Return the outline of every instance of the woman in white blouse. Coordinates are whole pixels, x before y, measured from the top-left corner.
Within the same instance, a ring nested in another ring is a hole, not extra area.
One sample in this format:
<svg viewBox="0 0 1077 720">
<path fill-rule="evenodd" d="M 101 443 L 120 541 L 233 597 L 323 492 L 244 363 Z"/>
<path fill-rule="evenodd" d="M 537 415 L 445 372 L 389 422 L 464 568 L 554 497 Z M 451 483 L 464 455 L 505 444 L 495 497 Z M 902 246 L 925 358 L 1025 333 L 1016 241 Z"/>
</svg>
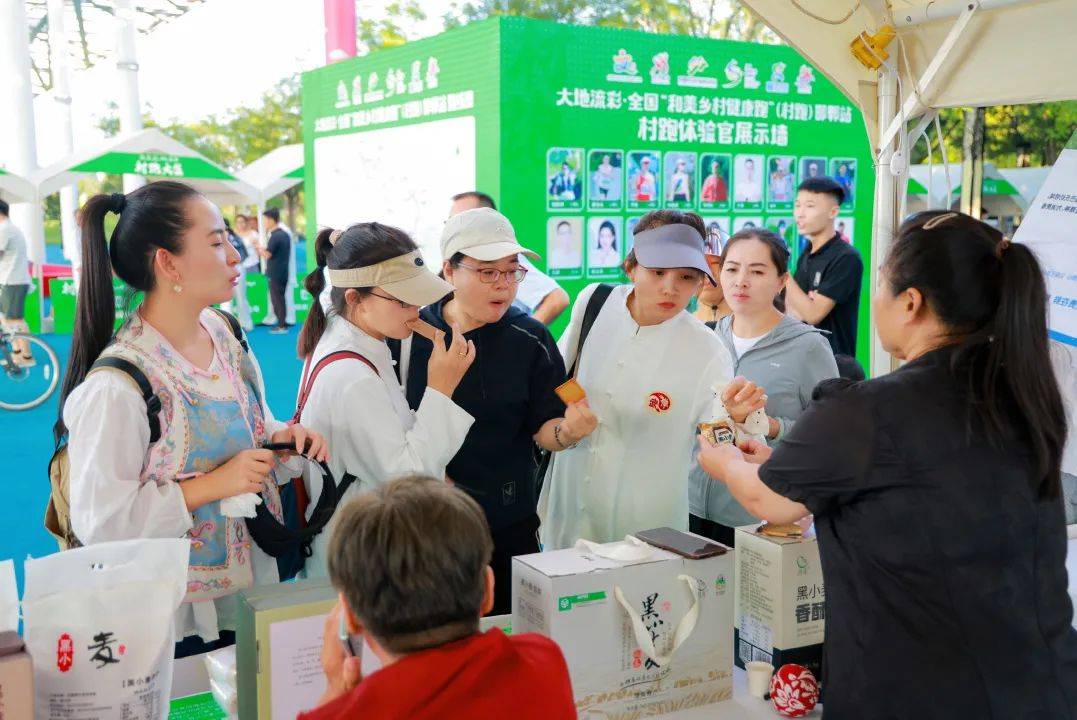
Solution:
<svg viewBox="0 0 1077 720">
<path fill-rule="evenodd" d="M 334 453 L 329 465 L 338 479 L 346 472 L 357 478 L 344 497 L 410 472 L 444 478 L 446 466 L 461 446 L 474 419 L 451 400 L 453 393 L 475 357 L 475 347 L 455 325 L 451 344 L 446 348 L 444 333 L 437 331 L 427 369 L 427 387 L 416 412 L 409 407 L 385 340 L 410 337 L 409 324 L 418 319 L 419 308 L 436 302 L 452 291 L 452 286 L 428 270 L 414 241 L 399 229 L 373 222 L 354 224 L 343 231 L 323 230 L 317 236 L 316 257 L 324 258 L 329 272 L 320 267 L 309 274 L 304 285 L 314 298 L 323 291 L 326 273 L 331 283 L 331 308 L 327 316 L 315 302 L 300 335 L 299 354 L 306 359 L 305 377 L 321 368 L 304 399 L 301 387 L 301 422 L 324 433 Z M 328 532 L 318 535 L 306 567 L 307 577 L 326 577 Z M 312 507 L 321 491 L 320 477 L 308 477 Z M 334 352 L 339 359 L 323 363 Z"/>
<path fill-rule="evenodd" d="M 600 423 L 595 432 L 572 449 L 555 455 L 540 497 L 541 536 L 545 550 L 571 547 L 578 538 L 607 543 L 644 529 L 665 526 L 688 529 L 688 475 L 696 448 L 696 424 L 710 420 L 715 386 L 723 387 L 733 379 L 730 355 L 715 334 L 685 310 L 704 282 L 716 282 L 704 255 L 705 226 L 699 215 L 664 209 L 644 215 L 634 228 L 634 248 L 624 263 L 632 284 L 614 288 L 598 315 L 582 349 L 576 377 Z M 568 366 L 575 362 L 583 316 L 596 284 L 580 293 L 568 327 L 558 344 Z M 761 403 L 756 398 L 727 408 L 739 423 Z"/>
<path fill-rule="evenodd" d="M 220 500 L 259 492 L 269 511 L 281 521 L 279 494 L 271 476 L 275 454 L 261 447 L 268 442 L 290 442 L 320 458 L 328 456 L 321 435 L 275 421 L 266 406 L 258 364 L 224 318 L 209 307 L 230 299 L 239 276 L 239 254 L 229 242 L 219 210 L 190 186 L 175 182 L 154 182 L 129 194 L 96 195 L 82 209 L 83 268 L 71 354 L 62 391 L 56 437 L 68 436 L 71 527 L 81 544 L 141 538 L 191 538 L 187 595 L 177 617 L 177 639 L 189 638 L 176 649 L 181 655 L 199 651 L 236 628 L 237 593 L 245 588 L 279 581 L 276 562 L 252 541 L 243 518 L 224 508 Z M 146 297 L 114 335 L 113 274 Z M 161 404 L 151 409 L 130 377 L 117 370 L 91 368 L 100 357 L 128 361 L 144 373 Z M 106 239 L 103 222 L 108 211 L 120 216 L 110 241 Z M 151 414 L 160 438 L 151 442 Z"/>
</svg>

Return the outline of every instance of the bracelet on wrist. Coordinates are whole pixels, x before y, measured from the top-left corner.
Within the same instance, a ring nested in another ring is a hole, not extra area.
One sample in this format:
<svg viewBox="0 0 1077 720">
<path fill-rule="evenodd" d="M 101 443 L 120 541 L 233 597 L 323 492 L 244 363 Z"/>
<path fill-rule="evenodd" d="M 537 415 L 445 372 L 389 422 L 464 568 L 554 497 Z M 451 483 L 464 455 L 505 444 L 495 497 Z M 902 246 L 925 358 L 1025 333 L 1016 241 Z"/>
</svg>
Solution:
<svg viewBox="0 0 1077 720">
<path fill-rule="evenodd" d="M 575 448 L 578 444 L 578 441 L 567 446 L 562 439 L 561 434 L 561 427 L 562 423 L 559 423 L 554 426 L 554 438 L 557 445 L 563 450 Z"/>
</svg>

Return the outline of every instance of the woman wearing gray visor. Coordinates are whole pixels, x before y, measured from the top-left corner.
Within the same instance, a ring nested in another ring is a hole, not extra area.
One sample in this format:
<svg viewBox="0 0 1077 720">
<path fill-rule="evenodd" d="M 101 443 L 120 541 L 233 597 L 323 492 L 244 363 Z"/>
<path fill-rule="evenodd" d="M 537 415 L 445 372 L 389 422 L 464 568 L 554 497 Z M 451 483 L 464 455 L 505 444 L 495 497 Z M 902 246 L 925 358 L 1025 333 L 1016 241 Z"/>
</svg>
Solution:
<svg viewBox="0 0 1077 720">
<path fill-rule="evenodd" d="M 719 338 L 685 310 L 704 282 L 716 282 L 704 255 L 705 224 L 697 214 L 666 210 L 646 214 L 634 228 L 634 249 L 623 264 L 632 284 L 612 288 L 580 350 L 578 346 L 585 311 L 598 286 L 587 287 L 579 296 L 568 327 L 558 345 L 569 367 L 580 353 L 576 378 L 599 421 L 598 429 L 573 448 L 555 455 L 540 497 L 541 536 L 545 549 L 569 548 L 580 538 L 606 543 L 644 529 L 663 526 L 688 529 L 688 477 L 694 452 L 697 423 L 710 420 L 715 385 L 724 388 L 732 379 L 732 360 Z M 748 404 L 729 409 L 736 420 L 743 422 L 756 405 Z"/>
<path fill-rule="evenodd" d="M 410 472 L 444 478 L 446 465 L 459 450 L 474 419 L 451 399 L 454 392 L 475 357 L 475 346 L 456 328 L 448 348 L 443 333 L 438 330 L 428 364 L 426 390 L 416 411 L 411 410 L 397 377 L 386 340 L 408 338 L 420 307 L 436 302 L 452 291 L 452 286 L 428 270 L 414 241 L 401 230 L 376 223 L 358 223 L 342 231 L 323 230 L 317 237 L 318 258 L 324 258 L 329 273 L 318 267 L 306 279 L 306 289 L 316 298 L 323 291 L 326 273 L 332 285 L 330 311 L 326 314 L 315 302 L 300 335 L 299 353 L 306 361 L 300 389 L 301 422 L 321 429 L 333 451 L 330 466 L 336 478 L 349 473 L 357 478 L 344 497 Z M 316 537 L 312 556 L 306 563 L 307 577 L 326 577 L 326 552 L 329 532 Z M 312 507 L 320 492 L 320 478 L 307 478 Z"/>
</svg>

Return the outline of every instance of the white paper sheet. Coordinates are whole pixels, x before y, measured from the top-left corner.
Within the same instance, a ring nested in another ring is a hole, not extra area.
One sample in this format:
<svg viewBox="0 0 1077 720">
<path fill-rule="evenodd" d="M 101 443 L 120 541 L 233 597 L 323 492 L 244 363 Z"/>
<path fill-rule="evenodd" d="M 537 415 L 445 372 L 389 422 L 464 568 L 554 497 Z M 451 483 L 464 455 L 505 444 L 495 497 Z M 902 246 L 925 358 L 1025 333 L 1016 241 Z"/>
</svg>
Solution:
<svg viewBox="0 0 1077 720">
<path fill-rule="evenodd" d="M 326 614 L 274 623 L 269 626 L 271 698 L 272 720 L 295 720 L 299 712 L 313 709 L 327 688 L 320 660 Z"/>
</svg>

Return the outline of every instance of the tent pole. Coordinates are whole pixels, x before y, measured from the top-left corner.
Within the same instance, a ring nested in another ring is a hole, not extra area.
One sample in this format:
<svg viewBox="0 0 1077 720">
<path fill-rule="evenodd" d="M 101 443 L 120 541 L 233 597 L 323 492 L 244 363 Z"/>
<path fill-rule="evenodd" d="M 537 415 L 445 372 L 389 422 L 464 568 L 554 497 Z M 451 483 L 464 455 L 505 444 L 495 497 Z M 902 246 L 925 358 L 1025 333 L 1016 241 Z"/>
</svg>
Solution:
<svg viewBox="0 0 1077 720">
<path fill-rule="evenodd" d="M 72 101 L 70 90 L 70 68 L 64 23 L 63 0 L 48 0 L 48 15 L 52 70 L 54 85 L 54 99 L 60 107 L 61 126 L 58 140 L 65 158 L 73 154 Z M 78 188 L 76 182 L 60 189 L 60 213 L 62 245 L 65 257 L 72 261 L 76 287 L 79 281 L 77 270 L 81 267 L 81 250 L 75 220 L 78 203 Z"/>
<path fill-rule="evenodd" d="M 136 51 L 136 39 L 135 10 L 131 0 L 116 0 L 115 5 L 117 59 L 116 64 L 119 82 L 119 109 L 121 117 L 121 128 L 124 134 L 134 133 L 143 129 L 138 82 L 138 65 Z M 138 175 L 124 175 L 124 192 L 128 193 L 146 184 L 146 179 Z"/>
<path fill-rule="evenodd" d="M 875 203 L 875 219 L 872 240 L 870 266 L 870 287 L 873 292 L 879 281 L 879 267 L 886 255 L 894 233 L 896 208 L 895 197 L 896 180 L 891 171 L 893 152 L 891 140 L 890 146 L 874 149 L 878 160 L 876 168 Z M 883 128 L 892 122 L 897 112 L 897 76 L 895 70 L 884 67 L 879 77 L 878 90 L 878 127 Z M 869 328 L 871 342 L 870 365 L 870 376 L 875 377 L 888 373 L 892 368 L 891 356 L 882 347 L 876 328 L 875 319 L 872 312 Z"/>
<path fill-rule="evenodd" d="M 10 134 L 2 145 L 5 149 L 10 148 L 0 160 L 7 160 L 11 171 L 25 178 L 31 178 L 37 169 L 36 135 L 31 82 L 31 69 L 28 24 L 24 2 L 0 2 L 0 78 L 4 78 L 0 85 L 0 105 L 10 117 Z M 39 321 L 44 319 L 43 290 L 40 286 L 41 266 L 46 256 L 42 204 L 36 195 L 32 202 L 18 204 L 13 207 L 11 221 L 22 230 L 28 241 L 28 254 L 38 278 L 39 306 Z"/>
</svg>

